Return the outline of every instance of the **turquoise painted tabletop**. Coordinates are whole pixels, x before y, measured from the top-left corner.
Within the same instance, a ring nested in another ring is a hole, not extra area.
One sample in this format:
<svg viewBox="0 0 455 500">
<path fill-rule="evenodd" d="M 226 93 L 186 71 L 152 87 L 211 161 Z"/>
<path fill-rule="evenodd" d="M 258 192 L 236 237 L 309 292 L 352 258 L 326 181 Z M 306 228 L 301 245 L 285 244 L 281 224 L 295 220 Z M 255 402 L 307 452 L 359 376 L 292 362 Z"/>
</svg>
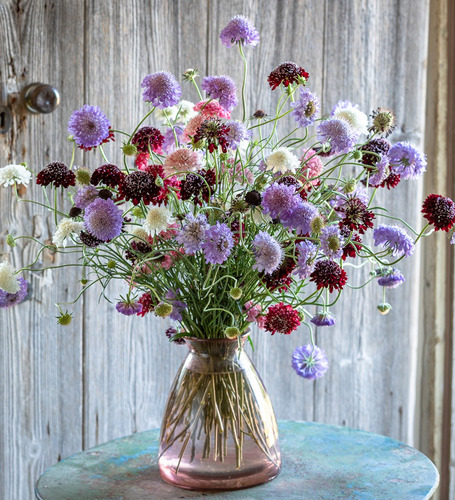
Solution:
<svg viewBox="0 0 455 500">
<path fill-rule="evenodd" d="M 182 490 L 163 482 L 159 476 L 157 460 L 159 430 L 154 430 L 138 433 L 112 441 L 72 456 L 49 468 L 38 480 L 36 486 L 36 497 L 40 500 L 121 500 L 180 499 L 208 497 L 213 500 L 224 499 L 253 500 L 275 499 L 298 500 L 341 499 L 366 500 L 405 500 L 430 498 L 438 485 L 439 474 L 432 462 L 419 451 L 403 443 L 384 436 L 337 426 L 316 423 L 280 421 L 279 427 L 282 456 L 282 470 L 279 476 L 269 483 L 242 490 L 212 493 Z"/>
</svg>

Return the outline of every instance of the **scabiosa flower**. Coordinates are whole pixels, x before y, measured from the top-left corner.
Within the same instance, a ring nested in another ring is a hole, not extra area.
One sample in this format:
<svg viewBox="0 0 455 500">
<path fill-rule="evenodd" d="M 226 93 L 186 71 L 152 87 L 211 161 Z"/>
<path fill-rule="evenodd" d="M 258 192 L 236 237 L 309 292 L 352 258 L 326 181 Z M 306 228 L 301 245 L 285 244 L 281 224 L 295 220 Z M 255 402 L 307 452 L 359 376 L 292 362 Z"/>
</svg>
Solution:
<svg viewBox="0 0 455 500">
<path fill-rule="evenodd" d="M 295 63 L 290 61 L 282 63 L 277 67 L 273 70 L 268 77 L 268 82 L 272 90 L 275 90 L 282 83 L 286 88 L 291 84 L 295 83 L 299 84 L 300 83 L 304 84 L 309 77 L 309 74 L 302 68 Z"/>
<path fill-rule="evenodd" d="M 148 152 L 146 153 L 140 153 L 136 156 L 135 160 L 135 164 L 138 169 L 141 170 L 146 170 L 147 166 L 148 166 L 148 162 L 150 158 L 150 154 Z"/>
<path fill-rule="evenodd" d="M 393 111 L 380 107 L 371 114 L 372 120 L 372 124 L 369 129 L 372 133 L 381 134 L 385 137 L 389 136 L 393 131 L 396 127 L 396 119 Z"/>
<path fill-rule="evenodd" d="M 348 123 L 355 132 L 359 135 L 368 133 L 367 124 L 368 126 L 368 118 L 366 114 L 359 110 L 359 105 L 354 105 L 349 101 L 339 101 L 334 107 L 331 114 L 334 118 L 343 120 Z"/>
<path fill-rule="evenodd" d="M 256 322 L 257 326 L 261 329 L 263 329 L 265 325 L 265 317 L 261 315 L 262 311 L 262 306 L 259 304 L 254 304 L 253 301 L 247 301 L 244 306 L 247 316 L 247 322 Z"/>
<path fill-rule="evenodd" d="M 178 124 L 186 124 L 192 118 L 197 114 L 194 110 L 194 105 L 192 102 L 185 100 L 180 100 L 177 104 L 171 107 L 163 109 L 159 109 L 155 111 L 155 118 L 159 119 L 163 125 L 167 125 L 169 121 Z"/>
<path fill-rule="evenodd" d="M 147 213 L 146 218 L 144 222 L 142 227 L 146 230 L 149 235 L 165 230 L 173 221 L 172 214 L 168 208 L 164 207 L 152 206 Z"/>
<path fill-rule="evenodd" d="M 186 253 L 192 255 L 202 248 L 205 238 L 206 231 L 210 228 L 205 215 L 199 213 L 196 217 L 191 213 L 186 214 L 186 223 L 180 232 L 176 237 L 177 242 L 183 246 Z"/>
<path fill-rule="evenodd" d="M 425 200 L 422 206 L 422 212 L 424 216 L 434 227 L 436 231 L 441 230 L 448 232 L 453 226 L 455 222 L 455 203 L 449 198 L 436 194 L 430 194 Z"/>
<path fill-rule="evenodd" d="M 324 351 L 315 345 L 304 345 L 296 348 L 292 357 L 292 365 L 298 375 L 309 380 L 314 380 L 323 376 L 329 367 L 327 358 Z"/>
<path fill-rule="evenodd" d="M 426 170 L 426 156 L 411 144 L 407 142 L 399 142 L 392 146 L 389 151 L 388 154 L 390 161 L 391 169 L 394 173 L 399 175 L 406 180 L 419 178 Z"/>
<path fill-rule="evenodd" d="M 79 237 L 82 243 L 86 246 L 92 248 L 94 248 L 98 246 L 103 243 L 103 241 L 90 234 L 83 231 L 82 230 L 79 236 Z"/>
<path fill-rule="evenodd" d="M 13 273 L 13 268 L 6 262 L 2 262 L 4 263 L 0 263 L 0 289 L 8 293 L 13 294 L 17 293 L 20 288 L 20 284 L 18 280 Z"/>
<path fill-rule="evenodd" d="M 100 198 L 98 198 L 85 209 L 84 224 L 87 231 L 98 239 L 106 242 L 118 236 L 121 232 L 123 221 L 121 208 L 120 210 L 111 199 L 104 200 Z"/>
<path fill-rule="evenodd" d="M 276 270 L 269 274 L 265 274 L 261 278 L 261 280 L 267 288 L 271 291 L 278 289 L 280 292 L 288 290 L 293 280 L 291 275 L 294 270 L 296 266 L 294 259 L 292 257 L 286 256 L 279 266 Z"/>
<path fill-rule="evenodd" d="M 324 227 L 322 230 L 320 235 L 321 251 L 330 259 L 334 259 L 341 258 L 343 254 L 343 250 L 344 240 L 341 234 L 338 226 L 333 225 Z"/>
<path fill-rule="evenodd" d="M 389 159 L 387 155 L 382 155 L 374 167 L 378 170 L 369 177 L 368 182 L 370 186 L 377 187 L 381 186 L 387 178 L 390 172 Z"/>
<path fill-rule="evenodd" d="M 367 229 L 373 227 L 373 221 L 375 217 L 374 213 L 368 210 L 367 206 L 356 196 L 348 196 L 344 203 L 340 207 L 336 208 L 342 218 L 339 224 L 341 228 L 346 228 L 352 231 L 357 231 L 361 234 L 364 234 Z"/>
<path fill-rule="evenodd" d="M 319 180 L 314 178 L 319 176 L 322 173 L 324 165 L 321 159 L 313 149 L 307 149 L 304 153 L 301 159 L 302 167 L 299 174 L 298 178 L 305 186 L 310 179 L 314 179 L 309 182 L 313 185 L 319 184 Z"/>
<path fill-rule="evenodd" d="M 325 312 L 321 312 L 314 315 L 310 321 L 315 325 L 319 327 L 328 326 L 333 326 L 336 322 L 336 318 L 330 312 L 326 311 Z"/>
<path fill-rule="evenodd" d="M 161 71 L 147 75 L 142 81 L 141 86 L 143 89 L 143 99 L 145 102 L 149 102 L 154 106 L 162 109 L 170 107 L 178 103 L 181 96 L 181 89 L 174 75 L 166 71 Z"/>
<path fill-rule="evenodd" d="M 102 144 L 114 137 L 110 130 L 110 123 L 106 116 L 98 106 L 84 105 L 82 108 L 73 112 L 68 123 L 68 131 L 73 137 L 77 145 L 82 149 L 89 150 Z"/>
<path fill-rule="evenodd" d="M 165 131 L 164 136 L 163 144 L 162 145 L 162 149 L 164 153 L 169 154 L 173 152 L 182 146 L 183 142 L 182 135 L 183 137 L 183 130 L 180 126 L 176 126 L 173 128 L 169 128 Z"/>
<path fill-rule="evenodd" d="M 205 233 L 205 240 L 202 245 L 202 249 L 204 253 L 206 261 L 212 264 L 221 264 L 226 261 L 229 256 L 234 245 L 234 241 L 231 230 L 229 228 L 226 224 L 217 222 L 217 224 L 207 229 Z"/>
<path fill-rule="evenodd" d="M 189 149 L 190 148 L 180 148 L 169 154 L 166 158 L 163 167 L 164 174 L 167 176 L 173 175 L 177 175 L 189 172 L 195 172 L 203 167 L 203 156 L 201 151 Z"/>
<path fill-rule="evenodd" d="M 142 295 L 139 298 L 137 302 L 141 305 L 141 310 L 137 313 L 135 313 L 139 316 L 143 317 L 148 313 L 152 312 L 157 304 L 158 304 L 158 301 L 148 292 L 147 292 Z"/>
<path fill-rule="evenodd" d="M 154 204 L 161 204 L 160 196 L 162 189 L 156 182 L 157 176 L 147 171 L 138 171 L 132 172 L 119 182 L 119 196 L 128 200 L 132 200 L 133 205 L 138 205 L 141 200 L 147 205 L 151 203 Z"/>
<path fill-rule="evenodd" d="M 4 290 L 0 289 L 0 309 L 4 309 L 12 307 L 18 304 L 23 301 L 27 294 L 28 290 L 28 284 L 26 280 L 22 277 L 18 277 L 17 282 L 19 289 L 14 293 L 10 293 Z"/>
<path fill-rule="evenodd" d="M 310 233 L 314 230 L 313 223 L 319 215 L 318 209 L 312 203 L 301 201 L 291 208 L 293 209 L 287 211 L 281 215 L 281 221 L 284 226 L 293 229 L 295 229 L 298 234 L 305 235 Z"/>
<path fill-rule="evenodd" d="M 66 165 L 60 162 L 52 162 L 42 169 L 38 174 L 35 182 L 39 185 L 46 186 L 51 184 L 55 187 L 59 187 L 61 186 L 67 188 L 70 186 L 75 186 L 75 174 L 71 171 L 70 171 Z"/>
<path fill-rule="evenodd" d="M 56 231 L 52 239 L 53 244 L 59 247 L 66 247 L 68 238 L 72 233 L 79 233 L 84 227 L 83 222 L 76 222 L 71 218 L 63 218 L 58 224 Z"/>
<path fill-rule="evenodd" d="M 387 187 L 387 189 L 395 188 L 397 186 L 401 179 L 400 175 L 397 174 L 393 172 L 390 172 L 386 179 L 382 182 L 380 186 L 383 187 Z"/>
<path fill-rule="evenodd" d="M 391 145 L 387 139 L 383 138 L 375 138 L 370 141 L 361 147 L 362 155 L 361 163 L 365 165 L 371 166 L 375 166 L 381 158 L 386 155 L 390 149 Z"/>
<path fill-rule="evenodd" d="M 210 117 L 230 119 L 231 115 L 230 111 L 223 108 L 217 100 L 212 100 L 208 99 L 208 100 L 201 101 L 194 105 L 194 111 L 199 113 L 206 118 Z"/>
<path fill-rule="evenodd" d="M 205 140 L 210 153 L 212 153 L 220 146 L 224 154 L 227 152 L 229 127 L 224 124 L 218 119 L 214 118 L 209 118 L 211 119 L 204 120 L 196 132 L 193 139 L 193 143 L 196 144 L 200 141 Z"/>
<path fill-rule="evenodd" d="M 318 139 L 322 143 L 329 142 L 331 147 L 330 154 L 342 154 L 350 152 L 353 148 L 358 138 L 358 134 L 354 130 L 346 121 L 335 118 L 322 121 L 317 128 L 318 135 Z"/>
<path fill-rule="evenodd" d="M 118 312 L 127 316 L 135 315 L 141 313 L 142 309 L 142 305 L 140 302 L 128 299 L 121 301 L 119 301 L 116 305 L 116 309 Z"/>
<path fill-rule="evenodd" d="M 265 170 L 274 173 L 284 173 L 288 172 L 295 173 L 296 169 L 300 167 L 300 162 L 298 158 L 286 147 L 279 147 L 267 157 L 265 164 Z"/>
<path fill-rule="evenodd" d="M 347 281 L 347 276 L 345 271 L 333 260 L 321 260 L 316 262 L 314 269 L 310 276 L 310 280 L 316 283 L 318 290 L 322 288 L 328 288 L 331 293 L 335 290 L 342 290 Z"/>
<path fill-rule="evenodd" d="M 253 206 L 257 206 L 261 205 L 262 200 L 262 196 L 257 190 L 253 190 L 246 193 L 244 198 L 246 203 Z"/>
<path fill-rule="evenodd" d="M 205 91 L 210 98 L 217 99 L 222 107 L 228 111 L 230 111 L 238 105 L 237 90 L 235 84 L 232 78 L 223 74 L 222 76 L 208 76 L 204 78 L 201 83 L 201 89 Z"/>
<path fill-rule="evenodd" d="M 314 259 L 317 254 L 317 246 L 310 241 L 305 240 L 300 243 L 296 245 L 296 253 L 298 253 L 299 259 L 298 257 L 297 266 L 295 272 L 301 279 L 305 279 L 309 277 L 312 272 L 314 268 Z"/>
<path fill-rule="evenodd" d="M 295 186 L 289 186 L 285 184 L 279 184 L 275 182 L 265 190 L 262 197 L 262 205 L 264 213 L 269 215 L 273 218 L 277 218 L 282 214 L 293 209 L 298 204 L 298 199 L 295 195 Z"/>
<path fill-rule="evenodd" d="M 96 186 L 100 184 L 111 187 L 115 187 L 120 184 L 123 180 L 125 176 L 116 165 L 110 164 L 104 164 L 96 169 L 92 174 L 90 182 L 92 185 Z"/>
<path fill-rule="evenodd" d="M 31 178 L 31 174 L 23 164 L 15 165 L 11 164 L 0 168 L 0 185 L 6 187 L 10 185 L 21 185 L 27 186 Z"/>
<path fill-rule="evenodd" d="M 206 169 L 208 170 L 201 169 L 195 174 L 188 174 L 185 179 L 181 182 L 180 191 L 181 199 L 185 201 L 191 199 L 196 204 L 202 205 L 202 200 L 207 202 L 215 191 L 216 175 L 214 169 Z"/>
<path fill-rule="evenodd" d="M 245 125 L 238 121 L 230 121 L 226 123 L 229 128 L 227 135 L 227 139 L 228 145 L 232 150 L 236 150 L 240 146 L 241 142 L 246 140 L 250 140 L 252 136 L 252 131 L 247 129 Z"/>
<path fill-rule="evenodd" d="M 377 272 L 378 280 L 378 285 L 383 286 L 387 288 L 395 288 L 401 285 L 405 280 L 405 278 L 401 272 L 395 268 L 387 269 L 381 270 Z"/>
<path fill-rule="evenodd" d="M 298 100 L 290 105 L 293 109 L 291 115 L 296 121 L 300 127 L 307 127 L 313 125 L 320 111 L 320 106 L 318 97 L 306 88 L 300 88 L 300 96 Z"/>
<path fill-rule="evenodd" d="M 265 231 L 260 231 L 255 237 L 252 243 L 253 245 L 256 262 L 252 268 L 269 274 L 277 269 L 283 259 L 284 253 L 278 241 Z"/>
<path fill-rule="evenodd" d="M 265 317 L 265 330 L 271 332 L 272 336 L 277 332 L 283 334 L 289 334 L 298 328 L 301 322 L 299 312 L 289 305 L 284 305 L 281 301 L 280 303 L 269 307 L 269 308 Z"/>
<path fill-rule="evenodd" d="M 90 186 L 84 186 L 82 189 L 78 190 L 74 197 L 74 206 L 80 209 L 84 209 L 98 197 L 98 191 L 95 187 L 88 185 Z"/>
<path fill-rule="evenodd" d="M 391 225 L 380 225 L 373 231 L 374 242 L 375 246 L 381 245 L 386 248 L 391 249 L 393 256 L 403 256 L 407 257 L 413 254 L 414 248 L 414 243 L 410 236 L 406 232 L 405 230 L 397 226 Z"/>
<path fill-rule="evenodd" d="M 359 244 L 362 242 L 361 237 L 357 234 L 353 234 L 348 242 L 343 248 L 343 253 L 342 258 L 344 261 L 349 257 L 353 258 L 357 257 L 357 253 L 361 250 L 362 246 Z M 349 237 L 350 231 L 344 227 L 341 227 L 341 232 L 344 236 Z"/>
<path fill-rule="evenodd" d="M 226 47 L 230 48 L 233 44 L 238 43 L 241 45 L 248 45 L 255 48 L 259 41 L 259 34 L 257 30 L 249 19 L 241 15 L 238 15 L 233 17 L 223 29 L 220 34 L 220 38 L 222 42 Z"/>
<path fill-rule="evenodd" d="M 172 305 L 172 311 L 169 316 L 171 320 L 177 321 L 182 321 L 182 316 L 181 312 L 188 307 L 187 304 L 178 299 L 180 291 L 179 289 L 175 290 L 176 291 L 169 289 L 165 296 L 168 303 Z"/>
<path fill-rule="evenodd" d="M 149 150 L 160 153 L 164 138 L 159 129 L 152 127 L 147 126 L 141 128 L 136 132 L 131 141 L 136 147 L 139 152 L 147 153 Z"/>
</svg>

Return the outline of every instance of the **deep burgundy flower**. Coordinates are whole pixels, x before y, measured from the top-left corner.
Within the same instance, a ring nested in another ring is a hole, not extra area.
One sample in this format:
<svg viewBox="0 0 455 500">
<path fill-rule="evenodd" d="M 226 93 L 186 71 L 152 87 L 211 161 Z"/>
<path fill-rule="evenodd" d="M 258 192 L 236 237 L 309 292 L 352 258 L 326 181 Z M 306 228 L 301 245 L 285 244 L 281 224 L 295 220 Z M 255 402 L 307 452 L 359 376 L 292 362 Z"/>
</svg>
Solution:
<svg viewBox="0 0 455 500">
<path fill-rule="evenodd" d="M 35 182 L 39 185 L 46 186 L 52 183 L 54 187 L 59 187 L 61 186 L 67 188 L 70 186 L 75 186 L 76 179 L 74 173 L 68 169 L 68 168 L 64 163 L 60 162 L 53 162 L 44 167 L 38 174 Z"/>
<path fill-rule="evenodd" d="M 288 186 L 295 186 L 296 188 L 296 193 L 301 186 L 300 182 L 293 176 L 291 175 L 285 175 L 287 176 L 280 177 L 277 181 L 278 184 L 284 184 Z"/>
<path fill-rule="evenodd" d="M 145 170 L 135 171 L 126 176 L 119 184 L 119 196 L 127 200 L 131 200 L 135 206 L 142 200 L 147 205 L 151 203 L 155 205 L 167 204 L 167 196 L 169 187 L 173 185 L 172 178 L 166 180 L 161 165 L 148 165 Z"/>
<path fill-rule="evenodd" d="M 164 141 L 164 137 L 158 129 L 153 127 L 141 127 L 136 133 L 132 139 L 132 144 L 134 144 L 139 152 L 145 153 L 149 153 L 149 147 L 152 151 L 159 152 Z"/>
<path fill-rule="evenodd" d="M 291 84 L 296 83 L 300 83 L 302 79 L 309 79 L 309 74 L 305 70 L 293 62 L 285 62 L 281 64 L 271 72 L 268 78 L 268 82 L 270 86 L 273 90 L 282 84 L 287 87 Z"/>
<path fill-rule="evenodd" d="M 125 258 L 129 260 L 134 266 L 140 260 L 142 260 L 143 256 L 154 251 L 152 245 L 144 241 L 139 241 L 141 240 L 136 241 L 132 240 L 131 244 L 129 249 L 125 251 Z"/>
<path fill-rule="evenodd" d="M 177 329 L 173 328 L 174 327 L 170 327 L 165 331 L 165 334 L 170 340 L 177 332 L 178 334 Z M 178 344 L 185 344 L 185 341 L 183 337 L 181 337 L 174 340 L 173 339 L 173 343 Z"/>
<path fill-rule="evenodd" d="M 123 180 L 125 176 L 116 165 L 110 164 L 105 164 L 95 169 L 91 176 L 90 183 L 95 186 L 101 183 L 106 186 L 115 187 Z"/>
<path fill-rule="evenodd" d="M 218 118 L 211 118 L 204 121 L 199 127 L 194 136 L 193 141 L 196 145 L 200 141 L 205 140 L 207 146 L 210 153 L 213 153 L 218 147 L 221 147 L 223 153 L 226 153 L 229 145 L 228 141 L 229 137 L 228 138 L 229 127 L 225 125 Z"/>
<path fill-rule="evenodd" d="M 149 292 L 145 292 L 141 297 L 140 296 L 137 302 L 141 304 L 142 308 L 140 312 L 137 313 L 138 316 L 144 317 L 147 313 L 152 312 L 158 303 L 158 301 L 152 297 L 152 296 Z"/>
<path fill-rule="evenodd" d="M 280 303 L 269 307 L 265 319 L 265 330 L 271 332 L 272 336 L 276 332 L 283 334 L 289 334 L 297 328 L 301 324 L 300 316 L 297 310 L 296 310 L 289 305 L 284 305 L 281 301 Z"/>
<path fill-rule="evenodd" d="M 287 256 L 276 270 L 269 274 L 264 274 L 260 276 L 261 280 L 270 291 L 273 291 L 277 289 L 281 292 L 283 291 L 287 291 L 292 282 L 292 277 L 291 275 L 297 265 L 292 257 Z"/>
<path fill-rule="evenodd" d="M 86 246 L 92 248 L 94 248 L 100 245 L 103 241 L 99 239 L 87 232 L 81 231 L 80 235 L 79 236 L 82 243 Z"/>
<path fill-rule="evenodd" d="M 343 217 L 339 224 L 341 228 L 345 227 L 352 231 L 357 231 L 362 235 L 369 228 L 373 228 L 373 219 L 375 219 L 374 213 L 368 210 L 367 206 L 357 197 L 349 197 L 346 201 L 338 210 Z"/>
<path fill-rule="evenodd" d="M 351 241 L 350 241 L 343 247 L 343 251 L 342 260 L 345 261 L 347 257 L 355 258 L 357 256 L 357 252 L 361 250 L 361 245 L 359 244 L 362 241 L 360 236 L 356 234 L 355 234 L 351 237 Z M 342 232 L 343 235 L 343 229 L 341 232 Z"/>
<path fill-rule="evenodd" d="M 387 187 L 389 190 L 396 187 L 399 183 L 401 179 L 401 175 L 391 172 L 386 179 L 382 182 L 380 186 L 383 187 Z"/>
<path fill-rule="evenodd" d="M 258 206 L 261 204 L 262 198 L 261 194 L 256 190 L 253 190 L 245 194 L 245 201 L 250 205 L 254 206 Z"/>
<path fill-rule="evenodd" d="M 321 260 L 316 262 L 314 270 L 310 276 L 310 281 L 316 282 L 317 289 L 328 288 L 331 293 L 334 289 L 341 290 L 347 281 L 347 276 L 345 271 L 333 260 Z"/>
<path fill-rule="evenodd" d="M 448 232 L 453 226 L 455 222 L 455 203 L 449 198 L 436 194 L 430 194 L 425 200 L 422 206 L 422 212 L 424 216 L 434 227 L 435 231 L 440 230 Z"/>
<path fill-rule="evenodd" d="M 191 200 L 196 204 L 202 205 L 202 200 L 208 202 L 211 195 L 215 192 L 216 174 L 212 168 L 207 170 L 201 169 L 195 174 L 189 173 L 181 183 L 180 188 L 180 194 L 182 201 Z"/>
<path fill-rule="evenodd" d="M 361 147 L 363 154 L 361 162 L 365 165 L 372 166 L 376 165 L 381 155 L 385 155 L 389 150 L 391 146 L 390 142 L 384 138 L 377 138 L 379 139 L 374 139 Z"/>
</svg>

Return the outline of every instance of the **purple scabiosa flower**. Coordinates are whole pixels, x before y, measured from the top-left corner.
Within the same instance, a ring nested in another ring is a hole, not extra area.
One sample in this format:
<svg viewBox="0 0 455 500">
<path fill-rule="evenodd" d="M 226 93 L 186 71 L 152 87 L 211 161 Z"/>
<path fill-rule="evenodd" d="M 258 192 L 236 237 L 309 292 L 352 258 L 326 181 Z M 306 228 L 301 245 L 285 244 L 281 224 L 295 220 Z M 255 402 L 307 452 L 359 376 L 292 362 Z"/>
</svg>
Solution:
<svg viewBox="0 0 455 500">
<path fill-rule="evenodd" d="M 175 77 L 172 73 L 165 71 L 161 71 L 147 75 L 142 81 L 141 86 L 143 89 L 143 99 L 145 102 L 149 102 L 154 106 L 163 109 L 177 104 L 182 94 L 180 86 Z"/>
<path fill-rule="evenodd" d="M 395 288 L 401 285 L 405 280 L 404 276 L 396 267 L 391 269 L 382 270 L 377 272 L 378 278 L 378 285 L 383 286 L 387 288 Z"/>
<path fill-rule="evenodd" d="M 419 178 L 426 170 L 427 163 L 425 155 L 411 144 L 407 142 L 399 142 L 391 147 L 388 153 L 390 161 L 391 171 L 406 180 Z"/>
<path fill-rule="evenodd" d="M 169 128 L 163 133 L 164 139 L 162 145 L 162 150 L 167 154 L 171 153 L 182 146 L 182 142 L 183 130 L 180 126 L 175 126 L 174 129 Z M 177 142 L 175 141 L 177 137 Z"/>
<path fill-rule="evenodd" d="M 192 255 L 202 248 L 202 244 L 204 243 L 206 230 L 210 227 L 204 214 L 199 214 L 195 217 L 190 212 L 186 216 L 186 223 L 180 232 L 176 237 L 177 242 L 183 246 L 186 253 Z"/>
<path fill-rule="evenodd" d="M 315 218 L 319 216 L 319 213 L 317 209 L 312 203 L 301 201 L 290 210 L 284 213 L 281 217 L 281 221 L 284 226 L 293 229 L 295 229 L 298 234 L 305 235 L 312 232 L 312 223 Z"/>
<path fill-rule="evenodd" d="M 340 119 L 348 123 L 352 128 L 358 135 L 363 134 L 368 134 L 368 118 L 366 114 L 359 110 L 359 105 L 353 105 L 350 101 L 346 100 L 347 101 L 339 101 L 333 108 L 331 115 L 335 118 Z"/>
<path fill-rule="evenodd" d="M 68 131 L 73 137 L 77 145 L 81 148 L 87 150 L 96 147 L 110 139 L 110 123 L 106 116 L 98 106 L 84 105 L 82 108 L 73 112 L 68 123 Z"/>
<path fill-rule="evenodd" d="M 210 98 L 214 99 L 218 99 L 219 103 L 225 110 L 230 111 L 238 105 L 237 90 L 235 84 L 231 77 L 224 75 L 220 76 L 210 76 L 203 78 L 201 85 L 201 89 L 205 91 Z"/>
<path fill-rule="evenodd" d="M 315 325 L 319 327 L 326 326 L 333 326 L 336 322 L 336 318 L 329 312 L 328 311 L 324 312 L 316 313 L 310 321 Z"/>
<path fill-rule="evenodd" d="M 224 223 L 218 223 L 205 231 L 205 240 L 202 246 L 206 261 L 212 264 L 221 264 L 226 261 L 229 256 L 234 245 L 234 240 L 230 228 Z"/>
<path fill-rule="evenodd" d="M 74 204 L 76 208 L 84 209 L 95 200 L 98 196 L 98 191 L 95 187 L 88 185 L 77 191 L 77 192 L 74 198 Z"/>
<path fill-rule="evenodd" d="M 392 250 L 392 256 L 405 256 L 407 257 L 413 254 L 414 248 L 414 243 L 410 236 L 406 232 L 405 230 L 397 226 L 387 225 L 380 225 L 373 231 L 374 242 L 375 246 L 381 245 Z"/>
<path fill-rule="evenodd" d="M 358 134 L 354 130 L 346 121 L 339 119 L 333 118 L 321 122 L 317 128 L 318 136 L 318 140 L 322 143 L 330 142 L 331 149 L 330 150 L 330 154 L 342 154 L 350 152 L 353 149 L 358 138 Z"/>
<path fill-rule="evenodd" d="M 220 34 L 220 38 L 222 42 L 226 47 L 230 48 L 233 44 L 238 43 L 242 45 L 249 45 L 254 48 L 259 42 L 259 34 L 257 30 L 249 19 L 242 15 L 238 15 L 233 17 L 223 29 Z"/>
<path fill-rule="evenodd" d="M 364 187 L 359 184 L 357 184 L 356 188 L 351 193 L 347 194 L 343 193 L 343 187 L 339 188 L 340 194 L 337 194 L 334 199 L 330 202 L 333 207 L 337 210 L 341 209 L 347 204 L 349 200 L 354 198 L 361 202 L 367 207 L 368 207 L 370 199 L 369 193 Z"/>
<path fill-rule="evenodd" d="M 10 293 L 0 288 L 0 309 L 4 309 L 12 307 L 18 304 L 23 301 L 27 294 L 28 290 L 28 284 L 26 280 L 21 277 L 17 277 L 17 283 L 19 287 L 18 291 L 14 293 Z"/>
<path fill-rule="evenodd" d="M 181 311 L 187 308 L 187 304 L 178 299 L 178 295 L 180 291 L 178 288 L 176 291 L 170 290 L 166 293 L 165 297 L 167 302 L 173 306 L 173 310 L 169 316 L 171 320 L 177 321 L 181 321 L 182 319 Z"/>
<path fill-rule="evenodd" d="M 299 199 L 295 194 L 295 186 L 289 186 L 285 184 L 280 184 L 275 182 L 265 190 L 262 197 L 262 202 L 263 212 L 273 218 L 276 218 L 285 213 L 292 210 L 297 206 Z"/>
<path fill-rule="evenodd" d="M 300 91 L 300 98 L 295 102 L 290 104 L 293 109 L 291 115 L 296 121 L 300 127 L 307 127 L 313 125 L 320 110 L 319 98 L 308 89 L 309 88 L 302 87 Z"/>
<path fill-rule="evenodd" d="M 295 246 L 299 256 L 295 273 L 302 279 L 308 278 L 314 269 L 314 259 L 317 254 L 317 246 L 308 240 L 305 240 Z"/>
<path fill-rule="evenodd" d="M 375 165 L 376 171 L 370 176 L 368 181 L 369 185 L 375 187 L 379 187 L 385 180 L 388 176 L 390 172 L 389 163 L 389 159 L 387 155 L 383 154 L 384 155 L 380 155 L 380 158 Z"/>
<path fill-rule="evenodd" d="M 330 225 L 332 226 L 327 226 L 322 229 L 320 234 L 321 250 L 329 259 L 337 259 L 342 257 L 343 253 L 344 239 L 341 234 L 340 229 L 337 225 Z"/>
<path fill-rule="evenodd" d="M 230 121 L 226 124 L 229 128 L 227 135 L 227 139 L 228 145 L 231 149 L 236 150 L 239 146 L 242 141 L 246 140 L 250 140 L 252 136 L 252 131 L 247 129 L 245 125 L 238 121 Z"/>
<path fill-rule="evenodd" d="M 255 237 L 252 243 L 253 245 L 256 262 L 253 268 L 268 274 L 270 274 L 277 269 L 283 259 L 284 254 L 283 250 L 276 239 L 266 232 L 261 230 Z"/>
<path fill-rule="evenodd" d="M 128 300 L 119 301 L 116 305 L 116 309 L 118 312 L 127 316 L 135 315 L 136 314 L 140 314 L 142 310 L 142 304 L 136 301 L 130 300 L 126 299 Z"/>
<path fill-rule="evenodd" d="M 328 368 L 329 367 L 327 358 L 324 351 L 315 345 L 303 345 L 305 346 L 300 346 L 295 349 L 292 358 L 292 365 L 299 376 L 309 380 L 314 380 L 324 375 Z"/>
<path fill-rule="evenodd" d="M 87 206 L 85 210 L 84 223 L 85 228 L 91 235 L 100 240 L 106 242 L 118 236 L 121 232 L 123 221 L 121 208 L 120 210 L 111 199 L 105 199 L 97 198 L 94 202 Z"/>
</svg>

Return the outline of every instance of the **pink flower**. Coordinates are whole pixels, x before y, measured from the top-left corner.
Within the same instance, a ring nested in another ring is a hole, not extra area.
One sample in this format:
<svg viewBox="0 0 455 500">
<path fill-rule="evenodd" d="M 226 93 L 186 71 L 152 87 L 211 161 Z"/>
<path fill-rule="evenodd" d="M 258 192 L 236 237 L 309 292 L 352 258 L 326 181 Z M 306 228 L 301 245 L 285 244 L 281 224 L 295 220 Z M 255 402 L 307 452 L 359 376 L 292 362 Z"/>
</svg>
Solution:
<svg viewBox="0 0 455 500">
<path fill-rule="evenodd" d="M 229 159 L 228 161 L 231 167 L 229 169 L 229 178 L 230 182 L 236 182 L 242 185 L 247 184 L 253 184 L 254 180 L 254 176 L 250 169 L 246 168 L 243 168 L 240 162 L 233 166 L 233 160 Z"/>
<path fill-rule="evenodd" d="M 148 161 L 150 157 L 149 153 L 145 152 L 138 154 L 135 160 L 136 167 L 140 170 L 146 170 L 147 164 L 148 166 Z"/>
<path fill-rule="evenodd" d="M 248 301 L 250 302 L 245 303 L 245 308 L 247 312 L 247 321 L 252 322 L 256 322 L 258 327 L 261 329 L 263 329 L 265 325 L 265 316 L 261 315 L 262 310 L 262 306 L 259 304 L 253 305 L 253 301 Z"/>
<path fill-rule="evenodd" d="M 202 124 L 208 117 L 203 114 L 199 114 L 192 118 L 188 123 L 185 128 L 183 132 L 182 139 L 183 142 L 187 143 L 191 142 L 191 138 L 195 135 L 197 131 Z"/>
<path fill-rule="evenodd" d="M 165 176 L 182 174 L 188 172 L 195 172 L 204 167 L 202 151 L 185 148 L 180 148 L 171 153 L 166 157 L 163 168 Z"/>
<path fill-rule="evenodd" d="M 182 251 L 170 251 L 169 254 L 166 254 L 161 262 L 161 268 L 165 269 L 166 270 L 170 269 L 175 263 L 176 260 L 180 259 L 183 255 Z"/>
<path fill-rule="evenodd" d="M 304 162 L 299 179 L 304 185 L 308 179 L 313 178 L 319 176 L 322 172 L 324 165 L 320 158 L 313 149 L 308 149 L 304 154 L 300 160 Z M 313 185 L 318 185 L 318 179 L 314 179 L 309 183 Z"/>
<path fill-rule="evenodd" d="M 206 101 L 201 101 L 196 104 L 193 109 L 198 112 L 200 112 L 207 117 L 214 117 L 230 119 L 231 113 L 220 106 L 219 102 L 216 100 L 210 100 L 212 101 L 204 100 Z"/>
</svg>

